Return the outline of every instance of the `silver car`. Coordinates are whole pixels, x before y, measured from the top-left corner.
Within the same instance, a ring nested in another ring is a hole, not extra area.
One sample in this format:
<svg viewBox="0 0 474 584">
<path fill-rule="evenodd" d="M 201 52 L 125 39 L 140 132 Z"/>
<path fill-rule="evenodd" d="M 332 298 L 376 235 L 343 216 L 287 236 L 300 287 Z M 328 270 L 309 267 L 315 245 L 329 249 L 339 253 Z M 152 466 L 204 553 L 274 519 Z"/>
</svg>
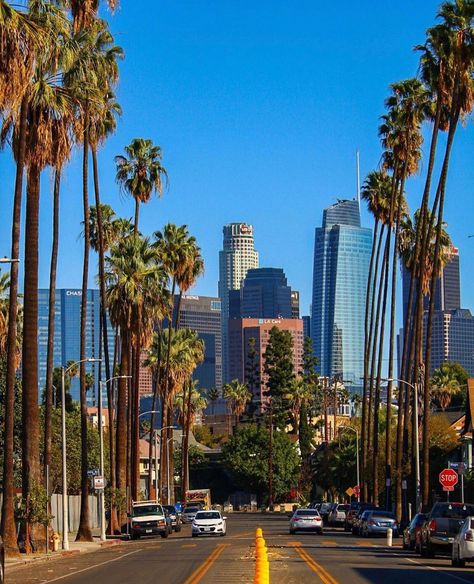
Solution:
<svg viewBox="0 0 474 584">
<path fill-rule="evenodd" d="M 290 520 L 289 533 L 293 534 L 299 531 L 315 531 L 321 535 L 323 531 L 323 521 L 317 510 L 308 508 L 306 509 L 296 509 Z"/>
<path fill-rule="evenodd" d="M 182 519 L 183 523 L 192 523 L 197 513 L 201 510 L 200 507 L 196 506 L 189 506 L 185 507 L 182 513 Z"/>
<path fill-rule="evenodd" d="M 367 537 L 374 535 L 386 535 L 388 528 L 392 529 L 394 537 L 398 537 L 398 533 L 399 529 L 397 521 L 393 513 L 381 510 L 368 512 L 360 527 L 360 535 Z"/>
</svg>

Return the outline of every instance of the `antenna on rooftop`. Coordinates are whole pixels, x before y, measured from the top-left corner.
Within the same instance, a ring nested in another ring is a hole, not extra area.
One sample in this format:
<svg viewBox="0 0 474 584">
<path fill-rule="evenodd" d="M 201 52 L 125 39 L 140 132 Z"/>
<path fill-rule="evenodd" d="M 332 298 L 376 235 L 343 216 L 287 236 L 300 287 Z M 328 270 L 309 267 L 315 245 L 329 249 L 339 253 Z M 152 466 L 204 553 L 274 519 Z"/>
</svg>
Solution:
<svg viewBox="0 0 474 584">
<path fill-rule="evenodd" d="M 357 148 L 356 153 L 356 157 L 357 177 L 357 199 L 359 207 L 359 213 L 360 211 L 360 160 L 359 151 Z"/>
</svg>

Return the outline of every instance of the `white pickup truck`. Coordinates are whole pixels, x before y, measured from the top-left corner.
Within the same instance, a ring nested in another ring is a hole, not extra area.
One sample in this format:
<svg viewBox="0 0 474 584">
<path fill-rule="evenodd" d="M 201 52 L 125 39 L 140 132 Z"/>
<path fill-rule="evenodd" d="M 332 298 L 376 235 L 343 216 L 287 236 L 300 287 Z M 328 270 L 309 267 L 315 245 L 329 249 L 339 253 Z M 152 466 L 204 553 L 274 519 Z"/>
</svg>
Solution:
<svg viewBox="0 0 474 584">
<path fill-rule="evenodd" d="M 142 536 L 159 535 L 164 538 L 168 537 L 172 530 L 171 522 L 168 515 L 161 505 L 155 501 L 138 501 L 132 503 L 132 507 L 130 515 L 130 519 L 131 535 L 132 539 L 137 539 Z"/>
</svg>

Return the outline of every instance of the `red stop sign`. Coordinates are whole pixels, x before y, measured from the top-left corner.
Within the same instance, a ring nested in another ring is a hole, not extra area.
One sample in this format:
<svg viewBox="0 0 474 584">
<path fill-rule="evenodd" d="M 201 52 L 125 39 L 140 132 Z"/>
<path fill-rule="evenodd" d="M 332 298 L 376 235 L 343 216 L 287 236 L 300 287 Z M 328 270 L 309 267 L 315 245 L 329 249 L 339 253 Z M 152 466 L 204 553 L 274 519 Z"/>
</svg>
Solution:
<svg viewBox="0 0 474 584">
<path fill-rule="evenodd" d="M 439 475 L 439 481 L 441 485 L 445 488 L 454 487 L 458 482 L 458 475 L 456 471 L 452 469 L 444 469 Z"/>
</svg>

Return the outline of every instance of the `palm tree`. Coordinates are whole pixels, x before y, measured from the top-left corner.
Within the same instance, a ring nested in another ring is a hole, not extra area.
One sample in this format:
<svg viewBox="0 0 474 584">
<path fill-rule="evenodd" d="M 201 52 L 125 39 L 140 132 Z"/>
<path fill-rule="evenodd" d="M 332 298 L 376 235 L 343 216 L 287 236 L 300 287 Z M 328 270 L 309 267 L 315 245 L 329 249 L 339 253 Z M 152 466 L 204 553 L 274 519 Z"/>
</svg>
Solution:
<svg viewBox="0 0 474 584">
<path fill-rule="evenodd" d="M 154 146 L 152 140 L 139 138 L 132 140 L 130 145 L 125 147 L 126 156 L 119 155 L 115 157 L 117 168 L 116 180 L 129 195 L 135 199 L 135 220 L 134 224 L 135 234 L 138 234 L 139 207 L 140 203 L 148 203 L 154 190 L 160 197 L 163 189 L 163 179 L 167 182 L 167 174 L 166 170 L 162 164 L 162 152 L 160 146 Z"/>
<path fill-rule="evenodd" d="M 236 378 L 229 383 L 225 384 L 222 391 L 223 396 L 227 401 L 228 410 L 231 415 L 235 417 L 236 423 L 238 423 L 239 419 L 244 412 L 247 404 L 250 400 L 252 396 L 246 384 L 242 383 Z"/>
<path fill-rule="evenodd" d="M 206 396 L 207 400 L 210 402 L 211 406 L 211 411 L 213 415 L 214 413 L 214 405 L 216 401 L 220 398 L 221 394 L 218 388 L 214 387 L 207 389 Z"/>
<path fill-rule="evenodd" d="M 440 404 L 439 405 L 443 411 L 450 406 L 452 398 L 459 394 L 461 391 L 461 386 L 457 378 L 451 370 L 444 369 L 442 367 L 435 370 L 431 379 L 431 397 Z"/>
</svg>

